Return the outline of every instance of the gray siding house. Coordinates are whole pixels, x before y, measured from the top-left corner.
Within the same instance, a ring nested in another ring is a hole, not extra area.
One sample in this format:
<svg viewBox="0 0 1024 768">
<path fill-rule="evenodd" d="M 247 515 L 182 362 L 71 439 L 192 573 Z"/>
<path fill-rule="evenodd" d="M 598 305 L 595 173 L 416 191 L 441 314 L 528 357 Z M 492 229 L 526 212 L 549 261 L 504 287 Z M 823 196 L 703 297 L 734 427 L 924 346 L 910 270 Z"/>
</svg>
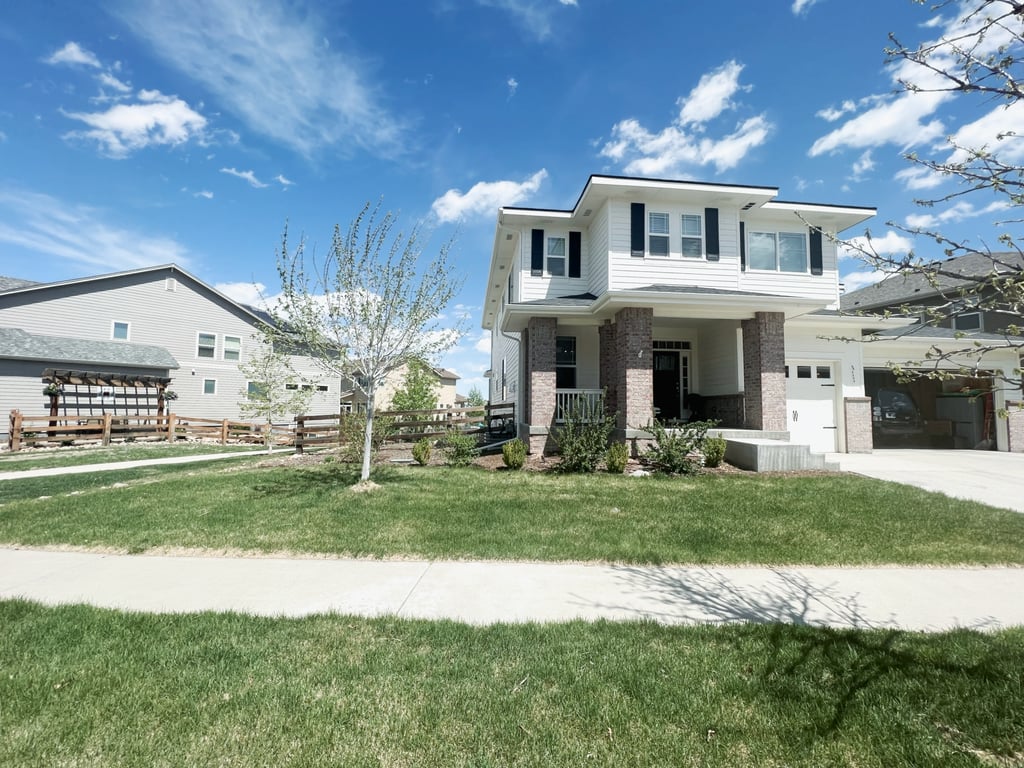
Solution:
<svg viewBox="0 0 1024 768">
<path fill-rule="evenodd" d="M 0 432 L 7 432 L 7 416 L 13 408 L 34 416 L 47 413 L 48 399 L 42 394 L 44 370 L 65 369 L 168 378 L 179 398 L 171 404 L 174 413 L 203 418 L 240 418 L 239 401 L 248 384 L 239 368 L 258 347 L 257 331 L 266 318 L 256 310 L 234 301 L 174 264 L 50 283 L 40 283 L 0 277 Z M 315 388 L 311 411 L 336 412 L 340 383 L 327 380 L 311 359 L 293 355 L 294 369 Z"/>
</svg>

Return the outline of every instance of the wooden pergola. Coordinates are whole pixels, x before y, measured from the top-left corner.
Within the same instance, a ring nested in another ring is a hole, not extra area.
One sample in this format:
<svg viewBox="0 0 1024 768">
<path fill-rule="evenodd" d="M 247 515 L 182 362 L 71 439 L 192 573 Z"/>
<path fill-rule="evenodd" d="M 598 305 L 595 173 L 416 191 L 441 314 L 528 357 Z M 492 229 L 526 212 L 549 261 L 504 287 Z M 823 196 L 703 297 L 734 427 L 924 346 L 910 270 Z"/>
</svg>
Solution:
<svg viewBox="0 0 1024 768">
<path fill-rule="evenodd" d="M 166 408 L 165 394 L 171 378 L 120 372 L 102 372 L 59 369 L 45 369 L 42 375 L 42 382 L 46 385 L 55 385 L 59 390 L 50 395 L 50 416 L 56 418 L 62 416 L 99 416 L 107 413 L 137 416 L 163 416 Z"/>
</svg>

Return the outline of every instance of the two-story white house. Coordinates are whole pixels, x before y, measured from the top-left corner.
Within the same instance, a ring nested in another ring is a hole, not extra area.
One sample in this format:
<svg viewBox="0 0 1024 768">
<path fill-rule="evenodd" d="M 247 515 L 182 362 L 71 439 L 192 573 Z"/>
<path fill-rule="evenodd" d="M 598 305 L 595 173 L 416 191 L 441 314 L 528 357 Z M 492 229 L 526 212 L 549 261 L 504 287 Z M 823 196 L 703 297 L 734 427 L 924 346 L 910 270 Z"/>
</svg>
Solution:
<svg viewBox="0 0 1024 768">
<path fill-rule="evenodd" d="M 865 318 L 843 316 L 837 311 L 840 292 L 837 251 L 831 237 L 871 218 L 876 210 L 868 207 L 780 201 L 777 188 L 593 175 L 571 210 L 504 207 L 499 210 L 481 325 L 491 331 L 490 401 L 515 403 L 519 434 L 534 452 L 554 449 L 551 435 L 565 409 L 577 398 L 603 398 L 608 412 L 617 414 L 617 438 L 638 437 L 654 417 L 669 424 L 693 418 L 715 418 L 724 427 L 809 445 L 816 453 L 870 451 L 872 411 L 862 385 L 866 345 L 837 341 L 834 337 L 861 337 Z M 874 329 L 908 322 L 877 319 Z"/>
</svg>

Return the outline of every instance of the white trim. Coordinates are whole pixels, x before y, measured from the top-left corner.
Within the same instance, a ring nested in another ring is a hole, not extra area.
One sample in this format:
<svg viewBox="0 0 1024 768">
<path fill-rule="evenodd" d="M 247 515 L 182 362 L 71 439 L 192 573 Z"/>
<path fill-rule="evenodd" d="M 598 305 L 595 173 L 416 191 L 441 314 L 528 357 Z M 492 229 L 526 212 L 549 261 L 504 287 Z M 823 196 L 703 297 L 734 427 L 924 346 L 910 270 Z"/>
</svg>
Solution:
<svg viewBox="0 0 1024 768">
<path fill-rule="evenodd" d="M 224 334 L 222 340 L 221 359 L 226 362 L 241 362 L 242 350 L 242 336 L 230 335 Z M 237 339 L 238 341 L 237 349 L 232 351 L 237 352 L 238 357 L 234 360 L 227 358 L 228 348 L 228 339 Z"/>
<path fill-rule="evenodd" d="M 197 330 L 195 338 L 195 358 L 199 360 L 216 360 L 217 342 L 217 334 L 208 332 L 198 331 Z M 206 336 L 213 337 L 213 354 L 208 356 L 199 354 L 200 346 L 199 341 L 201 336 Z"/>
<path fill-rule="evenodd" d="M 127 342 L 131 340 L 131 323 L 128 321 L 111 320 L 111 334 L 110 338 L 115 341 L 123 341 Z M 116 327 L 119 325 L 124 325 L 126 329 L 124 338 L 122 339 L 117 337 L 116 332 Z"/>
<path fill-rule="evenodd" d="M 204 377 L 202 381 L 202 396 L 213 396 L 217 395 L 217 388 L 218 380 L 215 378 L 206 378 Z M 213 382 L 213 392 L 206 392 L 206 386 L 207 382 Z"/>
</svg>

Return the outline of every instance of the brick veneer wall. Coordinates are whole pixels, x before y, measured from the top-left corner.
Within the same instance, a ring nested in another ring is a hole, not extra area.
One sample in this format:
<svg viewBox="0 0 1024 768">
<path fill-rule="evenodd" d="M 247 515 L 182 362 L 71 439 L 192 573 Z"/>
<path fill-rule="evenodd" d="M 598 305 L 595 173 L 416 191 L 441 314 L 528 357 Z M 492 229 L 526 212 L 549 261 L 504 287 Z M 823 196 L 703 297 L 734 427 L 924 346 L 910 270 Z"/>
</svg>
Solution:
<svg viewBox="0 0 1024 768">
<path fill-rule="evenodd" d="M 653 309 L 629 307 L 621 310 L 615 316 L 616 323 L 614 347 L 615 351 L 614 362 L 616 389 L 617 428 L 620 432 L 645 425 L 653 418 Z"/>
<path fill-rule="evenodd" d="M 616 375 L 616 325 L 612 324 L 610 320 L 605 320 L 604 324 L 599 327 L 599 341 L 600 345 L 599 354 L 600 358 L 599 385 L 605 392 L 605 403 L 606 413 L 615 414 L 618 409 L 618 379 Z"/>
<path fill-rule="evenodd" d="M 1024 453 L 1024 405 L 1020 402 L 1015 402 L 1007 401 L 1008 448 L 1010 452 Z"/>
<path fill-rule="evenodd" d="M 784 313 L 758 312 L 754 318 L 742 321 L 745 407 L 745 427 L 751 429 L 785 431 L 787 427 L 786 412 L 785 354 L 784 333 Z"/>
<path fill-rule="evenodd" d="M 846 453 L 871 453 L 873 449 L 872 422 L 872 412 L 871 399 L 867 397 L 849 397 L 844 399 L 846 439 Z"/>
<path fill-rule="evenodd" d="M 536 317 L 530 319 L 527 328 L 527 352 L 529 387 L 526 420 L 527 427 L 540 427 L 553 428 L 556 402 L 556 375 L 555 371 L 556 353 L 557 319 L 548 317 Z M 553 445 L 549 434 L 527 434 L 531 453 L 550 451 Z"/>
</svg>

